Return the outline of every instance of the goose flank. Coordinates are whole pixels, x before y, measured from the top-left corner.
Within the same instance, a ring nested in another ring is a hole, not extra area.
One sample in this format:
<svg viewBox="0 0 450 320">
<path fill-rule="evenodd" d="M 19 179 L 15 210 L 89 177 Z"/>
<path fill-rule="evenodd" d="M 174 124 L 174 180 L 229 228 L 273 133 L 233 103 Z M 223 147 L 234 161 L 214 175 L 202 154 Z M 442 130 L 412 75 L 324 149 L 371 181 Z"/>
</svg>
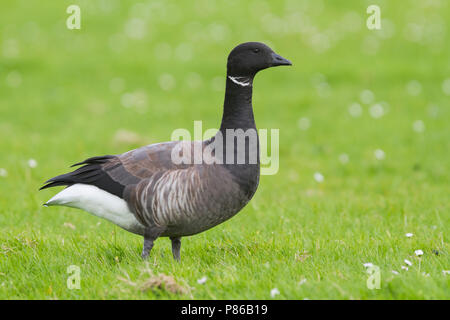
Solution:
<svg viewBox="0 0 450 320">
<path fill-rule="evenodd" d="M 260 173 L 259 140 L 256 131 L 252 105 L 253 80 L 258 71 L 274 66 L 291 65 L 290 61 L 276 54 L 266 44 L 255 42 L 246 42 L 235 47 L 228 56 L 226 86 L 223 114 L 220 128 L 214 137 L 205 141 L 174 141 L 148 145 L 122 154 L 93 157 L 75 164 L 78 168 L 72 172 L 60 175 L 48 180 L 41 189 L 59 186 L 67 187 L 46 202 L 44 206 L 67 206 L 81 209 L 112 222 L 126 230 L 144 237 L 142 257 L 147 258 L 157 237 L 167 237 L 171 239 L 174 259 L 180 260 L 181 237 L 193 235 L 209 229 L 229 219 L 239 212 L 252 198 L 258 186 Z M 245 136 L 244 148 L 239 148 L 237 138 L 226 144 L 224 138 L 229 131 L 242 131 L 255 130 L 255 139 Z M 173 155 L 189 156 L 192 160 L 197 152 L 203 153 L 202 163 L 173 161 Z M 223 145 L 221 152 L 211 146 Z M 231 154 L 232 162 L 227 158 Z"/>
</svg>

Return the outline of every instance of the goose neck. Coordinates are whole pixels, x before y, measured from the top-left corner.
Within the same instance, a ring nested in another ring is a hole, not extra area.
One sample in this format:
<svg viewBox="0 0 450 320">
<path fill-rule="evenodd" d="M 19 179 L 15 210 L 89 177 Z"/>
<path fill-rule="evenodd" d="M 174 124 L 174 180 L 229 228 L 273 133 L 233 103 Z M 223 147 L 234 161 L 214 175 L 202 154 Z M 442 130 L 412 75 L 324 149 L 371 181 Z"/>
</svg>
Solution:
<svg viewBox="0 0 450 320">
<path fill-rule="evenodd" d="M 256 128 L 253 114 L 252 101 L 253 77 L 248 77 L 227 75 L 223 115 L 222 119 L 221 128 L 222 133 L 227 129 L 241 129 L 246 130 L 251 128 L 255 129 Z"/>
</svg>

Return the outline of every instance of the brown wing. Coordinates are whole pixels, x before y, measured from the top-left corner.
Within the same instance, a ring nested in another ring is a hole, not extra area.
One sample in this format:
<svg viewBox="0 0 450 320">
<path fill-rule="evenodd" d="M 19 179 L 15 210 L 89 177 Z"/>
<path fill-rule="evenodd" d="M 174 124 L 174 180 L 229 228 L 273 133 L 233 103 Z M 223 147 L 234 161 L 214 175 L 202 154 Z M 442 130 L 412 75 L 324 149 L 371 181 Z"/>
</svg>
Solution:
<svg viewBox="0 0 450 320">
<path fill-rule="evenodd" d="M 41 189 L 58 186 L 69 186 L 78 183 L 94 185 L 104 190 L 122 198 L 124 191 L 127 186 L 138 184 L 143 179 L 151 178 L 156 173 L 179 168 L 185 168 L 189 166 L 184 164 L 176 165 L 171 161 L 172 148 L 179 142 L 175 141 L 168 142 L 150 145 L 133 150 L 120 155 L 110 155 L 93 157 L 72 166 L 77 166 L 81 165 L 81 167 L 72 172 L 57 176 L 48 180 Z"/>
<path fill-rule="evenodd" d="M 138 183 L 140 180 L 150 178 L 157 172 L 185 168 L 189 166 L 185 164 L 175 165 L 171 158 L 173 149 L 178 142 L 179 141 L 172 141 L 170 142 L 160 143 L 139 148 L 120 155 L 113 161 L 108 162 L 103 165 L 103 168 L 113 180 L 125 186 Z"/>
</svg>

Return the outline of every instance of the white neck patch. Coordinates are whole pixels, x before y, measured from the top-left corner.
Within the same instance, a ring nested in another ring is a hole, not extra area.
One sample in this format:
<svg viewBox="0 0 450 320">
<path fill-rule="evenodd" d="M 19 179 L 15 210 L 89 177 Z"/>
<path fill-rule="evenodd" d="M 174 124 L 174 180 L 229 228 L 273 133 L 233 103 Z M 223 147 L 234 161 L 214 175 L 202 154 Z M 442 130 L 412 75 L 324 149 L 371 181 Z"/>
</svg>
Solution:
<svg viewBox="0 0 450 320">
<path fill-rule="evenodd" d="M 235 83 L 241 86 L 251 86 L 252 84 L 252 80 L 250 77 L 236 76 L 237 77 L 228 76 L 229 79 Z"/>
</svg>

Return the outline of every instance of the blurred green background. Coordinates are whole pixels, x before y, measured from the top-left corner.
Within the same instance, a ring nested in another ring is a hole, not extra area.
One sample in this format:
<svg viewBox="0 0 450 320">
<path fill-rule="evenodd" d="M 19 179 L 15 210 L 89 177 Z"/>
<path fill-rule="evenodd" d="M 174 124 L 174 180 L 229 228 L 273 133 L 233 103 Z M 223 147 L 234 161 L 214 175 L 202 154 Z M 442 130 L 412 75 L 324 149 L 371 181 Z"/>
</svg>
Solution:
<svg viewBox="0 0 450 320">
<path fill-rule="evenodd" d="M 0 298 L 203 298 L 249 298 L 270 299 L 274 287 L 281 293 L 273 298 L 307 299 L 450 298 L 448 274 L 449 186 L 450 142 L 449 110 L 450 94 L 450 2 L 441 0 L 411 1 L 314 1 L 298 0 L 276 1 L 109 1 L 19 1 L 2 1 L 0 13 Z M 234 46 L 245 41 L 262 41 L 295 64 L 290 68 L 263 70 L 255 79 L 253 103 L 258 128 L 280 128 L 280 168 L 277 175 L 263 177 L 255 198 L 238 216 L 220 226 L 183 242 L 181 265 L 171 262 L 169 242 L 162 238 L 155 246 L 149 268 L 155 273 L 169 274 L 192 289 L 188 295 L 177 295 L 164 290 L 139 290 L 117 279 L 125 273 L 137 282 L 144 281 L 140 259 L 141 239 L 76 209 L 41 207 L 57 190 L 36 191 L 46 179 L 67 171 L 69 165 L 91 156 L 121 153 L 146 144 L 169 140 L 174 128 L 193 128 L 193 120 L 203 120 L 203 129 L 220 127 L 227 55 Z M 381 290 L 368 290 L 364 262 L 379 265 L 383 273 Z M 81 291 L 66 289 L 67 265 L 80 265 L 83 271 Z M 366 8 L 373 3 L 381 6 L 381 30 L 368 30 Z M 68 30 L 66 8 L 73 3 L 81 7 L 81 30 Z M 413 262 L 408 271 L 400 269 L 405 258 Z M 205 275 L 209 279 L 203 286 L 195 281 Z M 418 248 L 424 251 L 423 258 L 413 255 Z M 406 231 L 414 234 L 413 238 L 405 238 Z"/>
</svg>

